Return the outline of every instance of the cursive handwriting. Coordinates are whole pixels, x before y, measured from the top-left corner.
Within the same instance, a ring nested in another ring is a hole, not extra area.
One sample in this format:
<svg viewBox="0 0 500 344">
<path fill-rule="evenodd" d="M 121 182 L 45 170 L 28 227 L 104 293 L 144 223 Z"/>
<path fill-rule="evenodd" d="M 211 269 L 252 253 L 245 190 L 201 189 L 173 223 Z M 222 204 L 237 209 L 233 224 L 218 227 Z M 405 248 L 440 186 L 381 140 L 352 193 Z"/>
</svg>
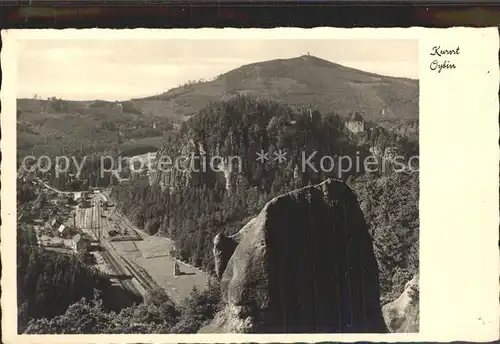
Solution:
<svg viewBox="0 0 500 344">
<path fill-rule="evenodd" d="M 440 57 L 444 55 L 459 55 L 460 53 L 460 47 L 458 46 L 454 49 L 441 49 L 441 46 L 433 46 L 430 53 L 431 56 L 438 56 Z"/>
<path fill-rule="evenodd" d="M 435 56 L 439 57 L 446 56 L 450 59 L 452 55 L 460 55 L 460 47 L 458 46 L 453 49 L 444 49 L 439 45 L 437 46 L 433 46 L 430 52 L 430 56 Z M 457 69 L 456 65 L 448 60 L 434 59 L 430 64 L 429 68 L 433 71 L 437 71 L 437 73 L 441 73 L 442 70 L 447 69 Z"/>
<path fill-rule="evenodd" d="M 434 71 L 437 70 L 438 73 L 442 73 L 440 72 L 444 69 L 456 69 L 456 65 L 449 62 L 449 61 L 440 62 L 437 60 L 433 60 L 430 65 L 430 69 Z"/>
</svg>

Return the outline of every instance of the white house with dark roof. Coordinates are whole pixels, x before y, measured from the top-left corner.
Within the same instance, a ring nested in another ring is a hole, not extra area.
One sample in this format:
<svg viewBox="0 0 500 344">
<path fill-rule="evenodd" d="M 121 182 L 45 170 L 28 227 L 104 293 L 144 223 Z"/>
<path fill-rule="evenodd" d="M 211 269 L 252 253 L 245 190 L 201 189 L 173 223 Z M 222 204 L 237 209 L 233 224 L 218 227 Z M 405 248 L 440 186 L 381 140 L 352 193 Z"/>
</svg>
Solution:
<svg viewBox="0 0 500 344">
<path fill-rule="evenodd" d="M 56 217 L 54 217 L 50 222 L 50 224 L 52 228 L 56 228 L 60 223 L 59 219 Z"/>
<path fill-rule="evenodd" d="M 61 237 L 64 237 L 68 235 L 71 229 L 63 224 L 61 224 L 58 229 L 58 232 Z"/>
</svg>

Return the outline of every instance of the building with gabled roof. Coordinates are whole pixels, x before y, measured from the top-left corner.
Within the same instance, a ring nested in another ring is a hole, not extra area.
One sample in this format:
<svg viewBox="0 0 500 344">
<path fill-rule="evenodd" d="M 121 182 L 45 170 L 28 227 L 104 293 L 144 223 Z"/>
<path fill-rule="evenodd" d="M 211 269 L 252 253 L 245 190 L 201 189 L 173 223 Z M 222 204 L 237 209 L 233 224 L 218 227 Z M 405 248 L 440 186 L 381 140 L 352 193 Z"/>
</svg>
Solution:
<svg viewBox="0 0 500 344">
<path fill-rule="evenodd" d="M 347 119 L 346 120 L 345 124 L 348 130 L 355 134 L 360 133 L 365 131 L 365 122 L 363 117 L 361 113 L 357 112 L 350 112 Z"/>
<path fill-rule="evenodd" d="M 53 217 L 50 221 L 50 226 L 51 224 L 52 228 L 54 228 L 58 227 L 61 223 L 60 219 L 57 217 Z"/>
<path fill-rule="evenodd" d="M 63 224 L 61 224 L 58 229 L 58 232 L 61 237 L 64 237 L 68 235 L 71 229 Z"/>
</svg>

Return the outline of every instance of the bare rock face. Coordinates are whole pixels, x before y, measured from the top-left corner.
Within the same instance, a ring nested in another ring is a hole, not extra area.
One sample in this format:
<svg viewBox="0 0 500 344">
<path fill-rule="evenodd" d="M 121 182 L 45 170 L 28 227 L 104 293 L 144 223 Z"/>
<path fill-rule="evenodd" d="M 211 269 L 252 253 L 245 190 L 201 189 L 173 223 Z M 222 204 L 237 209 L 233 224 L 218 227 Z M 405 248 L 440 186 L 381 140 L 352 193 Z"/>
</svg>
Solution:
<svg viewBox="0 0 500 344">
<path fill-rule="evenodd" d="M 217 278 L 221 278 L 229 260 L 237 245 L 236 241 L 230 237 L 228 237 L 221 233 L 220 233 L 215 236 L 213 241 L 214 245 L 213 251 L 215 259 L 215 271 Z"/>
<path fill-rule="evenodd" d="M 382 307 L 383 315 L 387 326 L 390 331 L 396 333 L 415 333 L 419 331 L 419 283 L 418 274 L 413 279 L 406 284 L 403 293 L 395 300 L 387 304 Z"/>
<path fill-rule="evenodd" d="M 157 185 L 165 189 L 171 190 L 183 186 L 202 186 L 207 180 L 211 179 L 213 172 L 208 164 L 210 161 L 210 155 L 202 142 L 196 142 L 191 138 L 181 148 L 179 152 L 170 152 L 163 148 L 157 152 L 156 156 L 152 165 L 152 169 L 149 173 L 149 181 L 150 185 Z"/>
<path fill-rule="evenodd" d="M 268 202 L 260 214 L 246 225 L 235 236 L 227 237 L 219 234 L 214 241 L 217 271 L 221 279 L 221 288 L 224 306 L 212 322 L 199 332 L 266 333 L 378 333 L 387 332 L 382 315 L 379 298 L 378 266 L 374 256 L 371 238 L 368 233 L 364 218 L 354 194 L 344 182 L 328 180 L 318 185 L 306 187 L 278 197 Z"/>
</svg>

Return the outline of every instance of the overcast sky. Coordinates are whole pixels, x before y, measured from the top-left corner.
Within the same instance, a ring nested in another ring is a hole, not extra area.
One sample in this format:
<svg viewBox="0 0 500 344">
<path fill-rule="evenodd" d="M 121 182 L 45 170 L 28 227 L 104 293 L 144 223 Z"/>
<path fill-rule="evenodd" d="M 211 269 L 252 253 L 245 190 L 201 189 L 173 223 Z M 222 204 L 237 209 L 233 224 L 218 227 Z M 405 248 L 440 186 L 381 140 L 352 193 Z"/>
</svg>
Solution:
<svg viewBox="0 0 500 344">
<path fill-rule="evenodd" d="M 418 78 L 418 43 L 414 40 L 188 40 L 26 40 L 19 43 L 18 54 L 18 98 L 31 97 L 35 94 L 44 97 L 54 96 L 65 99 L 82 100 L 102 99 L 107 100 L 123 100 L 157 94 L 184 83 L 189 80 L 209 79 L 245 64 L 281 58 L 293 58 L 309 53 L 315 56 L 350 67 L 389 76 Z"/>
</svg>

